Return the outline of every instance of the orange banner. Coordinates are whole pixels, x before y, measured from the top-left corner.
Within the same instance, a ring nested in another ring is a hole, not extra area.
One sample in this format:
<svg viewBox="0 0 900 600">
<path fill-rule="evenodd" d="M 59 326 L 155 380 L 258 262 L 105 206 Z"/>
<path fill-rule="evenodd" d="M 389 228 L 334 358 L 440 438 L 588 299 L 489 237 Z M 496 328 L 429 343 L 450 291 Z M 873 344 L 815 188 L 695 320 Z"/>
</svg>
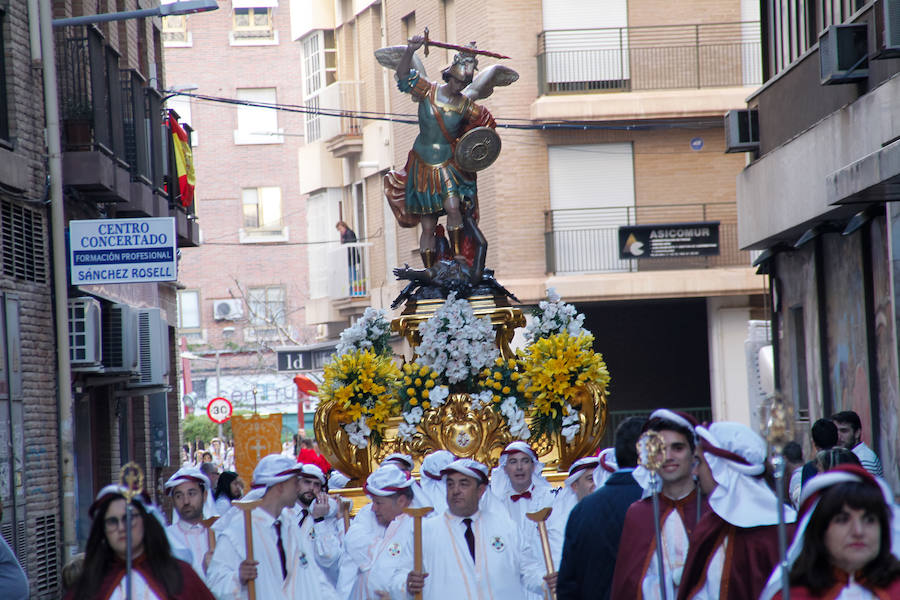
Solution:
<svg viewBox="0 0 900 600">
<path fill-rule="evenodd" d="M 281 441 L 282 421 L 282 414 L 274 414 L 266 416 L 254 415 L 237 415 L 232 418 L 232 429 L 234 437 L 235 453 L 235 469 L 246 484 L 245 491 L 249 489 L 252 479 L 252 473 L 261 458 L 270 454 L 281 453 L 282 447 Z"/>
</svg>

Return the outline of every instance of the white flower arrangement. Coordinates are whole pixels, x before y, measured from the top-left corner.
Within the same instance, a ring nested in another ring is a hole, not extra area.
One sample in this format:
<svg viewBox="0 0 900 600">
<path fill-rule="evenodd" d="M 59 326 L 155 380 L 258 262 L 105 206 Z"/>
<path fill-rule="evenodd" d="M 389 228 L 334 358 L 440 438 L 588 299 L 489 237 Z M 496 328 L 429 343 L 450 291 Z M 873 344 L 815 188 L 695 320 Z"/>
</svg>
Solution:
<svg viewBox="0 0 900 600">
<path fill-rule="evenodd" d="M 516 438 L 524 440 L 530 438 L 530 432 L 528 424 L 525 419 L 525 413 L 518 406 L 516 397 L 510 395 L 501 403 L 500 408 L 501 413 L 506 417 L 510 433 Z"/>
<path fill-rule="evenodd" d="M 579 432 L 581 427 L 579 419 L 579 413 L 568 403 L 564 405 L 565 409 L 565 413 L 562 420 L 562 426 L 561 433 L 565 438 L 567 443 L 572 443 L 573 439 Z"/>
<path fill-rule="evenodd" d="M 477 412 L 490 405 L 493 395 L 488 389 L 475 394 L 470 394 L 470 410 Z"/>
<path fill-rule="evenodd" d="M 494 333 L 489 319 L 475 317 L 472 307 L 467 300 L 457 299 L 455 293 L 451 293 L 442 307 L 427 321 L 420 326 L 419 330 L 423 340 L 416 350 L 420 363 L 431 367 L 451 384 L 469 381 L 484 368 L 492 364 L 499 353 L 494 342 Z"/>
<path fill-rule="evenodd" d="M 527 325 L 525 334 L 526 340 L 530 343 L 542 338 L 546 338 L 559 333 L 568 332 L 571 336 L 576 337 L 584 333 L 591 333 L 583 328 L 584 314 L 579 313 L 573 305 L 563 302 L 560 297 L 553 288 L 548 288 L 547 293 L 547 300 L 541 301 L 532 314 L 532 321 Z"/>
<path fill-rule="evenodd" d="M 424 415 L 424 409 L 420 406 L 414 406 L 410 410 L 400 413 L 403 420 L 398 427 L 398 438 L 404 441 L 410 441 L 415 433 L 418 425 L 421 421 Z M 430 390 L 429 401 L 431 408 L 437 408 L 444 404 L 449 396 L 449 389 L 445 386 L 436 386 Z"/>
<path fill-rule="evenodd" d="M 367 306 L 362 317 L 357 320 L 351 327 L 345 329 L 340 335 L 340 340 L 336 348 L 336 354 L 340 356 L 354 350 L 372 349 L 376 354 L 382 354 L 389 351 L 388 341 L 390 333 L 390 324 L 386 317 L 385 310 L 378 310 Z"/>
<path fill-rule="evenodd" d="M 343 426 L 349 437 L 351 444 L 361 449 L 365 449 L 368 445 L 369 436 L 372 430 L 367 426 L 365 418 L 361 417 L 359 420 L 346 424 Z"/>
</svg>

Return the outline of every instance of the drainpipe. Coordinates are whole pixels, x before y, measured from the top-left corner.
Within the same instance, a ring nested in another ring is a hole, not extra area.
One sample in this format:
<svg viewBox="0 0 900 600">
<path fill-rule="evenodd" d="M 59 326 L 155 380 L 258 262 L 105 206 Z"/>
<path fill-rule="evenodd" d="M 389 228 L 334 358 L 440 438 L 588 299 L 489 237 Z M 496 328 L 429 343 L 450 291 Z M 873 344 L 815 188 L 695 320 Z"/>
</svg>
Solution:
<svg viewBox="0 0 900 600">
<path fill-rule="evenodd" d="M 60 501 L 63 563 L 74 556 L 77 551 L 75 501 L 75 468 L 73 446 L 73 410 L 68 331 L 68 288 L 64 230 L 65 226 L 62 186 L 62 166 L 57 78 L 52 20 L 52 0 L 40 0 L 40 34 L 41 40 L 46 132 L 50 186 L 51 238 L 53 269 L 53 288 L 57 357 L 57 379 Z"/>
</svg>

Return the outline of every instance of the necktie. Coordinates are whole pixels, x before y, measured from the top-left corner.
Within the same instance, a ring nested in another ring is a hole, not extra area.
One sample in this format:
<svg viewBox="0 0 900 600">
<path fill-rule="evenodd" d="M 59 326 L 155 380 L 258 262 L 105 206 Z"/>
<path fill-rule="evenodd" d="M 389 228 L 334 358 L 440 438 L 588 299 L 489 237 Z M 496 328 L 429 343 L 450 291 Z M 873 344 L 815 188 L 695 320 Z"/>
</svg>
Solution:
<svg viewBox="0 0 900 600">
<path fill-rule="evenodd" d="M 531 499 L 532 495 L 529 490 L 519 494 L 512 494 L 510 497 L 513 502 L 517 502 L 521 499 Z"/>
<path fill-rule="evenodd" d="M 274 523 L 277 537 L 277 547 L 279 556 L 281 563 L 281 568 L 283 579 L 286 579 L 287 575 L 286 564 L 286 557 L 281 534 L 281 522 L 277 519 Z"/>
<path fill-rule="evenodd" d="M 472 528 L 472 518 L 464 518 L 463 521 L 466 527 L 466 530 L 464 536 L 466 540 L 468 546 L 469 552 L 472 558 L 473 562 L 475 562 L 475 541 L 474 534 Z"/>
<path fill-rule="evenodd" d="M 299 522 L 299 526 L 301 529 L 307 517 L 308 517 L 309 511 L 306 509 L 302 509 L 302 514 L 301 518 Z"/>
</svg>

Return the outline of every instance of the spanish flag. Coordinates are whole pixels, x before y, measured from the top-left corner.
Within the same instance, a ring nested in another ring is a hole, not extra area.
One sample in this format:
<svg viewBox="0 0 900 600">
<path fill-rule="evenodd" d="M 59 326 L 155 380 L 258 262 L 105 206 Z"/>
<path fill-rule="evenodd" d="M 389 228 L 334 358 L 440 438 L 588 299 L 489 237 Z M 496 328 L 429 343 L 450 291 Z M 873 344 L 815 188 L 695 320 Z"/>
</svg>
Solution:
<svg viewBox="0 0 900 600">
<path fill-rule="evenodd" d="M 186 208 L 192 204 L 194 198 L 195 176 L 192 153 L 187 134 L 170 111 L 168 121 L 172 136 L 179 190 L 182 206 Z"/>
</svg>

